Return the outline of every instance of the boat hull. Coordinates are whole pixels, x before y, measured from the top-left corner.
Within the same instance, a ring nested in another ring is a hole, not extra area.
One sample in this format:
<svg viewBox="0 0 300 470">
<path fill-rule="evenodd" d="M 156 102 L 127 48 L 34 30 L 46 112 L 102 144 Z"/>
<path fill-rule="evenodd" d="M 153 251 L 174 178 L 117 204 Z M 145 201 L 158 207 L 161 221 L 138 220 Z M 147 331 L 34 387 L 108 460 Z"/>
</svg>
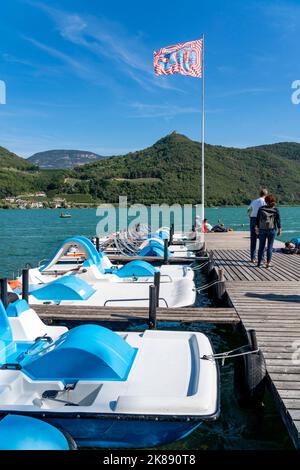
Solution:
<svg viewBox="0 0 300 470">
<path fill-rule="evenodd" d="M 145 448 L 156 447 L 170 443 L 185 438 L 201 425 L 201 421 L 177 421 L 137 419 L 125 419 L 119 420 L 106 418 L 104 419 L 98 416 L 86 418 L 82 417 L 53 417 L 35 413 L 29 415 L 42 419 L 69 434 L 74 440 L 78 447 L 89 448 Z"/>
</svg>

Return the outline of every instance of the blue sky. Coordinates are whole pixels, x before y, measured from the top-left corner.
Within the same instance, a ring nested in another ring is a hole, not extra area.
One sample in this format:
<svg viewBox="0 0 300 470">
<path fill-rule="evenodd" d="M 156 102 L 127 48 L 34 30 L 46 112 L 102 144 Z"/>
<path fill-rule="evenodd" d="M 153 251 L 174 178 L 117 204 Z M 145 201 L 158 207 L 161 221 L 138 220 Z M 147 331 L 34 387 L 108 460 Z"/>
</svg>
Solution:
<svg viewBox="0 0 300 470">
<path fill-rule="evenodd" d="M 2 0 L 0 14 L 0 79 L 5 81 L 7 89 L 7 105 L 0 105 L 0 144 L 22 156 L 28 156 L 39 151 L 61 148 L 90 150 L 104 155 L 118 154 L 146 147 L 173 130 L 182 133 L 195 140 L 200 140 L 201 79 L 177 75 L 166 77 L 155 77 L 152 66 L 152 51 L 164 46 L 199 38 L 204 31 L 206 37 L 206 142 L 228 146 L 247 146 L 280 141 L 300 141 L 300 107 L 291 103 L 291 83 L 300 78 L 300 65 L 298 49 L 300 25 L 300 1 L 191 0 L 187 2 L 175 0 L 128 1 L 80 0 Z"/>
</svg>

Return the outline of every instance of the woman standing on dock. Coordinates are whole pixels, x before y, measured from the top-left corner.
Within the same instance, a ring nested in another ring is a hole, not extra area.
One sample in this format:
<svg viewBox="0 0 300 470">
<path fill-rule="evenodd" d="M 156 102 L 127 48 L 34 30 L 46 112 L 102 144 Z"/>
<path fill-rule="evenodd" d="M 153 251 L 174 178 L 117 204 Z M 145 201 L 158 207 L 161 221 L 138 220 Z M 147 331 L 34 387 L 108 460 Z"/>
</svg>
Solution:
<svg viewBox="0 0 300 470">
<path fill-rule="evenodd" d="M 281 222 L 279 210 L 275 207 L 276 203 L 275 197 L 271 193 L 265 197 L 265 201 L 266 205 L 262 207 L 258 210 L 255 229 L 259 237 L 259 241 L 258 260 L 257 267 L 260 267 L 262 262 L 265 248 L 267 241 L 267 261 L 266 266 L 268 269 L 271 265 L 273 246 L 277 229 L 277 235 L 280 236 L 282 232 L 281 227 Z"/>
</svg>

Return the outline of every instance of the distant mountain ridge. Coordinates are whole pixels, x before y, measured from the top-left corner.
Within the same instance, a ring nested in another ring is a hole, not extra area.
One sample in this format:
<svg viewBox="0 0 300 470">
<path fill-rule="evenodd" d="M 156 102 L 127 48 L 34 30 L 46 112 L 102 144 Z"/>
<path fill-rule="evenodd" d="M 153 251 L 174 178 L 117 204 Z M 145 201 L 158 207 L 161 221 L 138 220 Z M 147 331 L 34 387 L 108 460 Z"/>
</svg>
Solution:
<svg viewBox="0 0 300 470">
<path fill-rule="evenodd" d="M 107 158 L 94 153 L 89 151 L 75 150 L 70 150 L 59 149 L 55 150 L 51 150 L 47 151 L 39 152 L 26 159 L 33 164 L 38 166 L 42 169 L 64 169 L 71 168 L 93 162 L 100 159 Z"/>
</svg>

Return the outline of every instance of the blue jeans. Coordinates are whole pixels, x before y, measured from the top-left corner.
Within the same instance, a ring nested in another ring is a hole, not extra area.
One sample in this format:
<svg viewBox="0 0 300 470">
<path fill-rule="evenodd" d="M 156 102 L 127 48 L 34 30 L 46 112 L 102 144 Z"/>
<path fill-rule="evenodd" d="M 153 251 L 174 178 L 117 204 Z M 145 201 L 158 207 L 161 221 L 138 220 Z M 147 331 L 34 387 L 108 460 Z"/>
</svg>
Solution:
<svg viewBox="0 0 300 470">
<path fill-rule="evenodd" d="M 258 236 L 257 236 L 255 231 L 256 217 L 250 217 L 250 254 L 251 260 L 254 260 L 256 257 L 256 247 Z"/>
<path fill-rule="evenodd" d="M 276 230 L 274 229 L 264 230 L 260 229 L 259 232 L 259 240 L 258 261 L 258 265 L 260 265 L 262 261 L 265 247 L 267 241 L 267 263 L 270 263 L 272 259 L 272 253 L 274 241 L 275 240 Z"/>
</svg>

